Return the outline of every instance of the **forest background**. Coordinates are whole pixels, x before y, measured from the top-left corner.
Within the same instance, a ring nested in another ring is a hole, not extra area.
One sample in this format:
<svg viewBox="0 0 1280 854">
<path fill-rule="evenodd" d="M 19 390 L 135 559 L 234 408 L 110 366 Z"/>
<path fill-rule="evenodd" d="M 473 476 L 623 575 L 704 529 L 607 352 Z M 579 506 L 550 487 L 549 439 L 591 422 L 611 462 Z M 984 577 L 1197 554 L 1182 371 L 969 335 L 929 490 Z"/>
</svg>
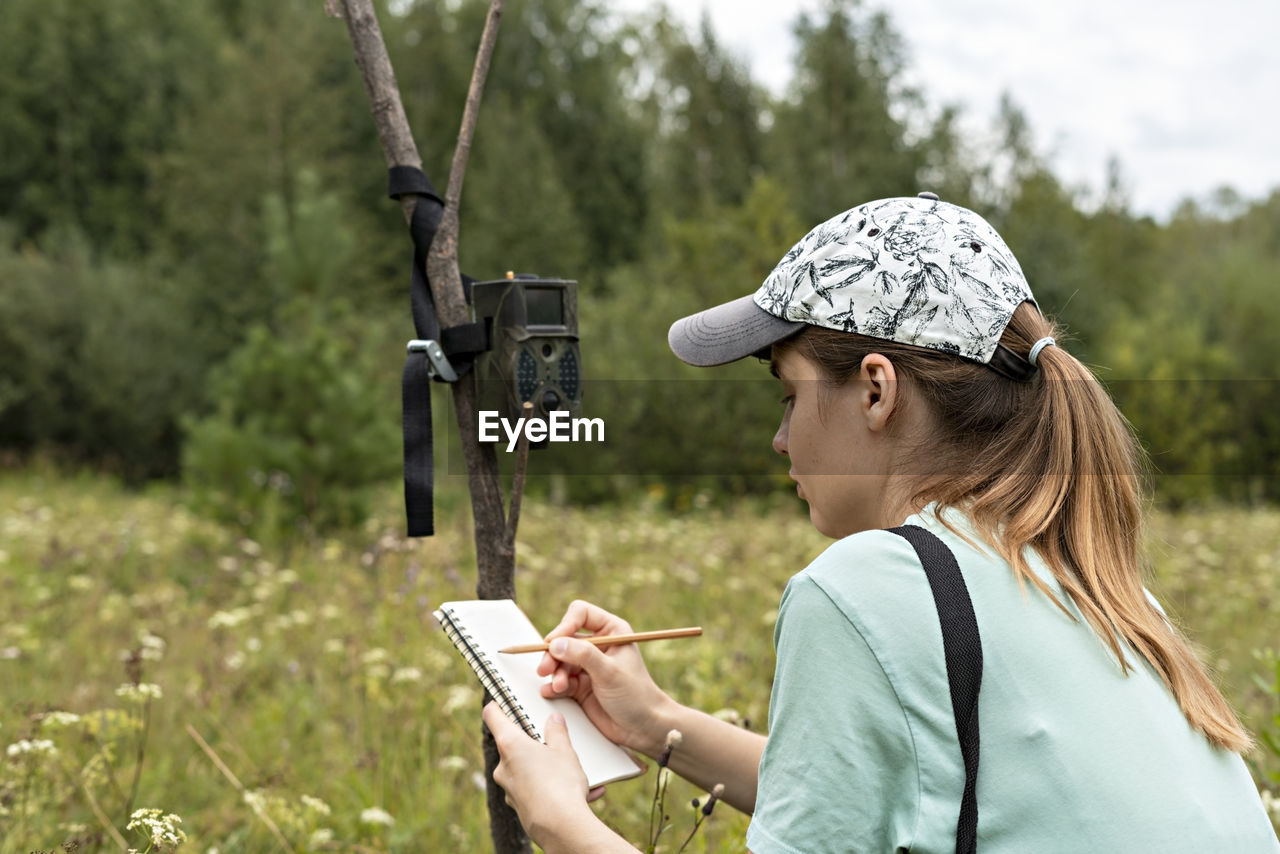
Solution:
<svg viewBox="0 0 1280 854">
<path fill-rule="evenodd" d="M 179 618 L 216 635 L 248 594 L 244 607 L 296 615 L 298 583 L 334 584 L 370 609 L 350 631 L 374 658 L 355 667 L 363 716 L 378 639 L 396 625 L 370 576 L 390 564 L 414 586 L 421 565 L 388 509 L 400 466 L 399 372 L 411 327 L 407 295 L 410 248 L 398 205 L 386 198 L 386 170 L 344 25 L 324 16 L 320 0 L 4 0 L 0 28 L 0 489 L 9 502 L 0 554 L 12 606 L 0 648 L 45 694 L 10 698 L 6 742 L 53 706 L 101 703 L 103 692 L 74 685 L 119 664 L 92 662 L 93 626 L 61 629 L 55 603 L 93 588 L 84 563 L 101 556 L 101 605 L 124 590 L 150 638 L 175 635 L 175 600 L 197 609 Z M 1280 411 L 1272 395 L 1280 366 L 1280 194 L 1245 200 L 1229 188 L 1181 204 L 1166 222 L 1132 212 L 1121 164 L 1113 162 L 1094 192 L 1057 179 L 1018 105 L 1007 99 L 981 139 L 960 134 L 960 112 L 903 83 L 910 59 L 890 16 L 853 0 L 836 0 L 797 21 L 792 83 L 771 94 L 718 41 L 708 22 L 692 33 L 665 12 L 620 16 L 600 1 L 521 0 L 505 12 L 462 202 L 460 268 L 480 280 L 515 271 L 578 279 L 587 415 L 604 417 L 609 442 L 533 454 L 529 539 L 522 538 L 522 568 L 568 547 L 566 585 L 585 587 L 611 534 L 635 523 L 636 585 L 658 583 L 637 552 L 649 536 L 702 544 L 711 529 L 685 530 L 685 511 L 724 512 L 746 539 L 758 513 L 803 514 L 768 502 L 788 481 L 769 446 L 778 389 L 758 363 L 701 372 L 678 363 L 665 346 L 674 318 L 751 291 L 806 229 L 859 201 L 926 190 L 985 214 L 1016 251 L 1041 306 L 1074 332 L 1066 347 L 1097 369 L 1152 454 L 1155 499 L 1169 511 L 1204 510 L 1194 523 L 1160 517 L 1185 564 L 1166 577 L 1194 625 L 1209 623 L 1250 725 L 1267 728 L 1280 684 L 1267 609 L 1274 588 L 1277 525 L 1267 510 L 1280 496 Z M 443 186 L 487 3 L 377 3 L 402 95 L 430 177 Z M 440 446 L 444 580 L 431 596 L 467 598 L 467 521 L 456 435 Z M 279 668 L 310 661 L 283 648 L 222 698 L 248 731 L 278 732 Z M 654 619 L 721 620 L 703 592 L 654 598 Z M 749 580 L 764 604 L 817 544 L 797 533 L 769 577 Z M 417 804 L 418 836 L 403 828 L 407 851 L 437 824 L 457 835 L 443 807 Z M 395 721 L 437 720 L 447 702 L 396 700 Z M 348 693 L 317 701 L 300 685 L 294 699 L 336 719 Z M 770 550 L 763 544 L 707 554 L 730 564 Z M 1229 561 L 1235 529 L 1255 531 L 1251 553 Z M 217 634 L 227 669 L 253 657 Z M 766 666 L 750 680 L 765 692 L 747 703 L 761 721 L 769 674 Z M 530 592 L 546 623 L 561 591 Z M 585 556 L 560 519 L 582 524 L 593 546 Z M 161 765 L 192 747 L 176 725 Z M 208 826 L 234 828 L 241 819 L 208 806 Z M 437 791 L 429 755 L 414 798 Z M 1280 747 L 1254 773 L 1280 780 Z M 66 648 L 62 669 L 39 668 L 40 656 Z M 245 580 L 218 600 L 223 569 Z M 448 435 L 451 413 L 437 405 L 438 435 Z M 50 812 L 87 819 L 83 804 Z M 216 803 L 214 780 L 193 801 Z M 450 761 L 462 747 L 428 745 Z M 707 702 L 738 703 L 738 689 Z"/>
<path fill-rule="evenodd" d="M 1099 370 L 1153 454 L 1164 500 L 1280 498 L 1280 409 L 1270 403 L 1280 360 L 1280 304 L 1273 296 L 1280 259 L 1280 194 L 1247 201 L 1225 187 L 1211 199 L 1186 200 L 1166 223 L 1130 213 L 1118 162 L 1094 192 L 1064 186 L 1053 174 L 1018 106 L 1006 99 L 984 139 L 960 137 L 957 111 L 903 85 L 906 52 L 889 16 L 849 1 L 797 19 L 794 76 L 784 95 L 771 95 L 717 41 L 709 22 L 692 34 L 663 13 L 622 17 L 598 3 L 530 0 L 508 10 L 493 66 L 461 214 L 461 269 L 483 280 L 512 270 L 578 279 L 589 414 L 605 416 L 611 442 L 534 462 L 533 471 L 597 474 L 569 480 L 568 496 L 596 500 L 625 494 L 647 475 L 727 494 L 772 489 L 771 424 L 755 415 L 775 395 L 757 364 L 698 372 L 669 357 L 664 332 L 675 317 L 754 289 L 781 254 L 811 226 L 859 201 L 929 189 L 986 215 L 1016 251 L 1043 309 L 1068 324 L 1071 350 Z M 394 475 L 398 462 L 398 371 L 410 327 L 406 299 L 409 247 L 396 205 L 387 199 L 378 143 L 343 27 L 302 0 L 268 3 L 156 0 L 78 3 L 7 0 L 0 38 L 0 448 L 14 460 L 38 453 L 116 473 L 131 483 L 185 475 L 225 517 L 250 518 L 270 496 L 285 526 L 351 520 L 361 512 L 342 496 Z M 443 185 L 484 7 L 464 2 L 384 8 L 383 27 L 427 173 Z M 692 435 L 703 437 L 696 461 L 686 457 Z"/>
</svg>

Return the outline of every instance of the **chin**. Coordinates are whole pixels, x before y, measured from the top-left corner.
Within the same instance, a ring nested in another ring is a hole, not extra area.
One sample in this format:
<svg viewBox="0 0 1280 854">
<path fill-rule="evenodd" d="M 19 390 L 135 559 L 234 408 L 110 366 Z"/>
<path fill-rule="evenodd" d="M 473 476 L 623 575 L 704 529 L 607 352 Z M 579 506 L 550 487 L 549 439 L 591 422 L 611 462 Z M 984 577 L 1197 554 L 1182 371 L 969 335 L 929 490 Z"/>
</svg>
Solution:
<svg viewBox="0 0 1280 854">
<path fill-rule="evenodd" d="M 818 532 L 832 539 L 840 539 L 852 532 L 850 531 L 844 531 L 841 526 L 835 525 L 829 520 L 823 517 L 815 511 L 811 504 L 809 514 L 811 522 Z"/>
<path fill-rule="evenodd" d="M 875 526 L 861 525 L 849 519 L 833 520 L 818 513 L 811 504 L 809 513 L 811 522 L 818 532 L 829 538 L 838 540 Z"/>
</svg>

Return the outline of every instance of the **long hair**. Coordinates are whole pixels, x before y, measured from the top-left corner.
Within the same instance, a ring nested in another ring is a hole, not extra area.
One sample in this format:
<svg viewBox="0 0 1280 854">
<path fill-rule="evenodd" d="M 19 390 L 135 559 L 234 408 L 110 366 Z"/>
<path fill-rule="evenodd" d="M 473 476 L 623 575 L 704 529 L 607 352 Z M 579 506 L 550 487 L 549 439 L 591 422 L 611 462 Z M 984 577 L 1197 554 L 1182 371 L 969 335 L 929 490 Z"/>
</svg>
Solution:
<svg viewBox="0 0 1280 854">
<path fill-rule="evenodd" d="M 811 326 L 775 347 L 775 353 L 792 348 L 820 366 L 827 381 L 839 386 L 858 373 L 864 356 L 878 352 L 891 360 L 912 406 L 918 398 L 928 407 L 939 432 L 928 440 L 929 473 L 924 473 L 911 501 L 918 509 L 933 501 L 939 509 L 956 506 L 970 517 L 985 540 L 1010 564 L 1019 582 L 1030 581 L 1065 612 L 1071 614 L 1026 563 L 1024 548 L 1034 547 L 1098 636 L 1107 644 L 1126 674 L 1131 669 L 1121 649 L 1121 639 L 1148 661 L 1170 689 L 1188 722 L 1214 745 L 1241 753 L 1252 746 L 1251 738 L 1212 681 L 1189 642 L 1148 599 L 1143 586 L 1141 550 L 1145 456 L 1130 427 L 1091 372 L 1062 347 L 1046 347 L 1038 355 L 1039 371 L 1031 383 L 1010 380 L 981 364 L 936 350 Z M 1061 330 L 1027 302 L 1015 312 L 1000 342 L 1024 358 L 1035 341 L 1046 336 L 1060 337 Z"/>
</svg>

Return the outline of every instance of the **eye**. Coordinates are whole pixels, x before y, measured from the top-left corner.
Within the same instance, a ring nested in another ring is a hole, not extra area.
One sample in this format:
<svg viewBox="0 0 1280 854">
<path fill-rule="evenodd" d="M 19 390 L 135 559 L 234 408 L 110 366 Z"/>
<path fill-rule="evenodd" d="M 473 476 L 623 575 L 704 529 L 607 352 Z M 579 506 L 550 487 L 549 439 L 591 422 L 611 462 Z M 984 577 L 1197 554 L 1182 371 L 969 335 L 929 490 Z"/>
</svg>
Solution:
<svg viewBox="0 0 1280 854">
<path fill-rule="evenodd" d="M 873 237 L 877 236 L 880 232 L 880 228 L 871 228 L 867 233 L 867 237 Z"/>
<path fill-rule="evenodd" d="M 981 244 L 975 241 L 974 241 L 969 244 L 969 248 L 971 248 L 974 253 L 980 253 L 982 249 Z"/>
</svg>

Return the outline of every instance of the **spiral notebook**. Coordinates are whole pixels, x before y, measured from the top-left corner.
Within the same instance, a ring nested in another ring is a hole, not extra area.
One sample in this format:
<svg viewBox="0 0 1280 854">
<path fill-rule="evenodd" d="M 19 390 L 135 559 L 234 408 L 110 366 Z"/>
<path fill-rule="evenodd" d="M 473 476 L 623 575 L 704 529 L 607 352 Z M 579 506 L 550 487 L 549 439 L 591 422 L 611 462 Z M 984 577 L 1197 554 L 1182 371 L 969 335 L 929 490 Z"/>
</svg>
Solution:
<svg viewBox="0 0 1280 854">
<path fill-rule="evenodd" d="M 446 634 L 479 678 L 481 683 L 501 708 L 533 738 L 544 741 L 542 728 L 551 712 L 559 712 L 565 719 L 571 743 L 577 753 L 589 783 L 592 787 L 639 775 L 645 770 L 627 751 L 609 740 L 592 724 L 576 701 L 568 698 L 546 699 L 540 694 L 540 686 L 547 680 L 535 673 L 541 653 L 499 654 L 497 650 L 515 645 L 540 643 L 544 639 L 513 599 L 445 602 L 435 613 Z"/>
</svg>

